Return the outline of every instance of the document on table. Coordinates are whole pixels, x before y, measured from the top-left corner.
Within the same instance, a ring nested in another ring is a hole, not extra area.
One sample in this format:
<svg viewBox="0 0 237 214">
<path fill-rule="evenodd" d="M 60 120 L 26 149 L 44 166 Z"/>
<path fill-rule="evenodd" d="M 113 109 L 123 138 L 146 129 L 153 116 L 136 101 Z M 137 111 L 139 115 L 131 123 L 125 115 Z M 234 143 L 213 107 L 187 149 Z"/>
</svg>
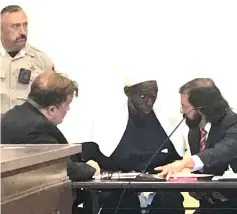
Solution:
<svg viewBox="0 0 237 214">
<path fill-rule="evenodd" d="M 213 180 L 227 180 L 225 181 L 232 180 L 236 180 L 237 182 L 237 173 L 231 172 L 227 172 L 225 173 L 221 176 L 217 176 L 213 177 L 212 181 Z"/>
<path fill-rule="evenodd" d="M 213 176 L 214 175 L 208 174 L 203 174 L 187 173 L 177 173 L 177 174 L 170 176 L 172 177 L 168 180 L 171 182 L 189 182 L 196 181 L 200 178 L 210 178 L 210 181 Z"/>
<path fill-rule="evenodd" d="M 170 176 L 174 178 L 176 177 L 177 178 L 203 178 L 208 177 L 212 177 L 215 175 L 209 174 L 202 174 L 188 173 L 177 173 L 177 174 Z"/>
</svg>

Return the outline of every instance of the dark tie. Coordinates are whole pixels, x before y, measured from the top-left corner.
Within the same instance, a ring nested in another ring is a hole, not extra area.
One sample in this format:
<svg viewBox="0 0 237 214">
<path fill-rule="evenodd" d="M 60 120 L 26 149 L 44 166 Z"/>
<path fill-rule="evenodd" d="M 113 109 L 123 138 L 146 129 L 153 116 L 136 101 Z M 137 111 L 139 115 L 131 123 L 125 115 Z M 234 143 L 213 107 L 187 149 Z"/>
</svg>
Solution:
<svg viewBox="0 0 237 214">
<path fill-rule="evenodd" d="M 221 193 L 217 192 L 208 193 L 206 192 L 190 192 L 189 194 L 197 200 L 206 200 L 209 202 L 207 203 L 213 204 L 213 198 L 216 199 L 224 198 L 225 200 L 225 198 Z M 201 152 L 204 148 L 205 150 L 206 143 L 206 139 L 207 131 L 203 128 L 201 128 L 200 131 L 200 150 Z"/>
<path fill-rule="evenodd" d="M 200 131 L 201 132 L 200 135 L 200 151 L 201 151 L 205 148 L 206 144 L 206 139 L 207 131 L 203 128 L 201 128 Z"/>
<path fill-rule="evenodd" d="M 206 137 L 207 133 L 205 129 L 203 128 L 201 128 L 200 131 L 200 151 L 201 151 L 205 148 L 206 144 Z M 207 195 L 207 193 L 205 192 L 190 192 L 189 194 L 197 200 L 201 200 L 205 198 Z"/>
</svg>

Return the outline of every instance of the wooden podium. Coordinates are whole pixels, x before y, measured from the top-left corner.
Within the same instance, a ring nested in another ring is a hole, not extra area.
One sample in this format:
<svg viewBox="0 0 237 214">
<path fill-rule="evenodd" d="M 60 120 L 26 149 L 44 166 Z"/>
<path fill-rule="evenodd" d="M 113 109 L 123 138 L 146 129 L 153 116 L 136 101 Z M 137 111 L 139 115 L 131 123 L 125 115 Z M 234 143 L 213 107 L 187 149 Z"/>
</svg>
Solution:
<svg viewBox="0 0 237 214">
<path fill-rule="evenodd" d="M 66 169 L 66 165 L 69 157 L 74 154 L 81 152 L 81 144 L 51 145 L 47 144 L 33 145 L 25 144 L 13 145 L 1 144 L 1 204 L 2 214 L 70 214 L 73 200 L 70 182 L 67 176 Z"/>
</svg>

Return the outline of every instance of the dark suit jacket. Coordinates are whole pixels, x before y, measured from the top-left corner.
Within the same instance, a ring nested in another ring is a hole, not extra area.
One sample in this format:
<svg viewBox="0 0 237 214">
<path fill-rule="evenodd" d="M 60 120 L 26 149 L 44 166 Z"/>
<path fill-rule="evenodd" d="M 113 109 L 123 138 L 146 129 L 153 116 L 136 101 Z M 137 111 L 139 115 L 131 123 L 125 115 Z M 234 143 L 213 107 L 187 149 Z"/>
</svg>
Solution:
<svg viewBox="0 0 237 214">
<path fill-rule="evenodd" d="M 197 155 L 201 159 L 204 164 L 204 173 L 209 173 L 217 175 L 222 175 L 227 169 L 229 164 L 237 174 L 237 114 L 230 110 L 229 110 L 223 118 L 217 123 L 211 125 L 211 128 L 207 138 L 206 147 L 202 152 L 199 152 L 200 138 L 200 132 L 199 128 L 194 129 L 189 131 L 188 139 L 189 141 L 191 153 L 193 155 Z"/>
<path fill-rule="evenodd" d="M 1 120 L 1 143 L 4 144 L 68 144 L 67 140 L 62 133 L 57 127 L 44 117 L 44 115 L 29 103 L 27 101 L 21 105 L 17 105 L 7 112 L 2 115 Z M 91 178 L 94 174 L 96 170 L 94 168 L 80 160 L 80 164 L 76 158 L 78 155 L 73 155 L 68 162 L 67 171 L 70 178 L 72 177 L 75 180 L 85 180 Z"/>
<path fill-rule="evenodd" d="M 44 116 L 44 115 L 29 103 L 27 101 L 21 105 L 17 105 L 10 110 L 3 114 L 1 118 L 1 143 L 4 144 L 62 144 L 66 144 L 68 143 L 64 136 L 58 128 L 48 120 Z"/>
<path fill-rule="evenodd" d="M 237 114 L 230 110 L 229 110 L 223 118 L 219 122 L 215 124 L 211 124 L 211 128 L 206 142 L 206 146 L 203 151 L 199 152 L 200 140 L 200 129 L 198 128 L 190 130 L 188 137 L 191 153 L 193 155 L 197 155 L 201 159 L 204 164 L 204 168 L 203 173 L 218 175 L 222 175 L 228 168 L 229 163 L 235 173 L 237 173 Z M 237 194 L 235 189 L 232 191 L 224 191 L 226 190 L 221 191 L 221 195 L 222 194 L 232 201 L 233 205 L 237 203 Z"/>
</svg>

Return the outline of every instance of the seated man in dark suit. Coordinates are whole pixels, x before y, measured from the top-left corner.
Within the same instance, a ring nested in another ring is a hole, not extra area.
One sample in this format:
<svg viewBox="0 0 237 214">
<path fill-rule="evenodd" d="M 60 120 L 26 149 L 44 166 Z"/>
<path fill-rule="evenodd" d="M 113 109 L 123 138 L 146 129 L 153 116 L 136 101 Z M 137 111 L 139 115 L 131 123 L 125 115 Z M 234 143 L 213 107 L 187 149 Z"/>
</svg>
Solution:
<svg viewBox="0 0 237 214">
<path fill-rule="evenodd" d="M 181 171 L 185 168 L 189 168 L 194 172 L 221 175 L 228 169 L 228 165 L 230 165 L 234 172 L 237 173 L 237 114 L 232 111 L 227 101 L 223 97 L 220 91 L 215 84 L 214 81 L 208 78 L 198 78 L 184 84 L 180 89 L 182 110 L 182 113 L 186 114 L 186 123 L 189 128 L 188 139 L 192 156 L 189 158 L 182 160 L 175 161 L 175 162 L 155 169 L 163 171 L 160 174 L 169 178 L 171 175 Z M 237 208 L 237 194 L 235 193 L 236 189 L 233 189 L 233 192 L 209 193 L 189 193 L 195 198 L 200 201 L 200 208 L 218 208 L 219 210 L 210 211 L 196 210 L 195 214 L 215 213 L 216 214 L 237 213 L 237 210 L 229 211 L 219 209 L 222 208 Z"/>
<path fill-rule="evenodd" d="M 39 75 L 32 84 L 30 93 L 29 93 L 27 101 L 20 105 L 14 107 L 1 116 L 1 143 L 5 144 L 67 144 L 68 143 L 65 137 L 57 127 L 57 125 L 61 123 L 66 115 L 74 96 L 78 97 L 78 88 L 76 82 L 75 82 L 60 74 L 55 72 L 47 72 Z M 72 156 L 68 164 L 68 172 L 73 171 L 73 175 L 76 176 L 80 180 L 91 178 L 94 174 L 96 170 L 88 164 L 84 163 L 77 163 L 76 156 Z M 84 200 L 84 191 L 79 191 L 79 197 L 77 197 L 77 203 L 81 204 Z"/>
<path fill-rule="evenodd" d="M 2 115 L 1 120 L 1 144 L 20 144 L 24 143 L 33 144 L 65 144 L 67 141 L 62 133 L 57 127 L 58 124 L 62 122 L 69 109 L 69 106 L 73 99 L 73 97 L 78 95 L 78 88 L 75 82 L 60 74 L 55 72 L 47 72 L 38 76 L 32 84 L 30 93 L 29 93 L 28 98 L 23 104 L 17 105 Z"/>
</svg>

